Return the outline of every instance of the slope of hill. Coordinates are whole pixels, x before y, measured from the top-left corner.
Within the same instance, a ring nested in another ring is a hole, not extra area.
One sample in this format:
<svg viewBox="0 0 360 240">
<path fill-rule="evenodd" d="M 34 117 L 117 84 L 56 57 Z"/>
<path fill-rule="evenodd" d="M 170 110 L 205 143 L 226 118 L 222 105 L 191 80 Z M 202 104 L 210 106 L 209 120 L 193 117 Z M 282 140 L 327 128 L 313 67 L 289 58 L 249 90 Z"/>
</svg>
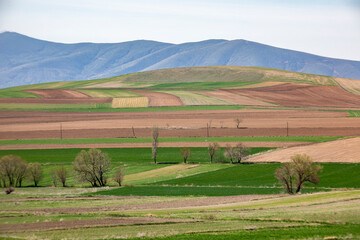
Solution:
<svg viewBox="0 0 360 240">
<path fill-rule="evenodd" d="M 179 44 L 173 44 L 142 40 L 129 42 L 106 44 L 85 43 L 73 44 L 66 44 L 56 43 L 34 39 L 17 33 L 6 32 L 0 34 L 0 87 L 5 87 L 48 82 L 94 79 L 110 77 L 130 73 L 167 68 L 201 66 L 227 65 L 268 67 L 292 71 L 318 74 L 330 76 L 360 79 L 360 62 L 328 58 L 300 52 L 283 49 L 244 40 L 210 40 L 199 42 Z"/>
</svg>

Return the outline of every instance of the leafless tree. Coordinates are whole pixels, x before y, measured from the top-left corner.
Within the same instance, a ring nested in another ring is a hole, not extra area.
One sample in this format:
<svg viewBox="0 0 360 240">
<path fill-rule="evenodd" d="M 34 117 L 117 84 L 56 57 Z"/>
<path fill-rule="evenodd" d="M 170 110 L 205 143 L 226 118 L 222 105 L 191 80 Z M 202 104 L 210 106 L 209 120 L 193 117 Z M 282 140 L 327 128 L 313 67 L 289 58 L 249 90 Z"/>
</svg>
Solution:
<svg viewBox="0 0 360 240">
<path fill-rule="evenodd" d="M 40 164 L 38 163 L 30 163 L 28 167 L 28 171 L 29 181 L 33 181 L 36 188 L 38 185 L 43 176 L 43 172 Z"/>
<path fill-rule="evenodd" d="M 155 165 L 157 162 L 157 156 L 158 142 L 159 132 L 159 128 L 157 126 L 153 126 L 152 131 L 152 157 L 154 161 Z"/>
<path fill-rule="evenodd" d="M 214 162 L 213 161 L 213 159 L 217 150 L 219 149 L 219 144 L 215 142 L 214 143 L 210 143 L 208 147 L 208 151 L 210 158 L 210 163 Z"/>
<path fill-rule="evenodd" d="M 234 155 L 233 152 L 233 147 L 231 147 L 228 143 L 225 148 L 224 156 L 229 159 L 232 164 L 233 162 Z"/>
<path fill-rule="evenodd" d="M 57 178 L 62 184 L 63 187 L 66 187 L 67 172 L 65 167 L 63 166 L 61 167 L 56 170 L 56 174 Z"/>
<path fill-rule="evenodd" d="M 119 186 L 121 186 L 123 181 L 123 179 L 125 175 L 125 168 L 121 166 L 117 168 L 116 167 L 115 174 L 113 180 L 118 183 Z"/>
<path fill-rule="evenodd" d="M 93 187 L 105 186 L 107 182 L 107 175 L 110 170 L 111 160 L 107 153 L 103 153 L 100 149 L 91 149 L 88 151 L 82 150 L 77 156 L 73 164 L 73 168 L 78 175 L 80 179 L 85 182 L 89 182 Z"/>
<path fill-rule="evenodd" d="M 241 161 L 249 152 L 249 148 L 246 147 L 240 143 L 236 145 L 233 149 L 233 157 L 238 160 L 236 161 L 239 163 L 241 163 Z"/>
<path fill-rule="evenodd" d="M 191 152 L 190 148 L 186 147 L 185 147 L 181 149 L 180 148 L 180 153 L 184 160 L 185 165 L 187 162 L 187 160 L 190 156 L 191 158 Z"/>
<path fill-rule="evenodd" d="M 318 184 L 319 180 L 319 174 L 323 168 L 321 166 L 313 163 L 312 158 L 305 154 L 301 155 L 302 154 L 298 154 L 291 157 L 291 162 L 282 164 L 282 166 L 275 171 L 275 176 L 279 181 L 279 183 L 284 185 L 286 189 L 289 194 L 299 193 L 301 190 L 305 182 L 309 182 L 314 184 Z"/>
<path fill-rule="evenodd" d="M 53 186 L 56 187 L 57 187 L 57 171 L 56 170 L 52 170 L 51 173 L 51 177 Z"/>
<path fill-rule="evenodd" d="M 234 121 L 236 124 L 236 128 L 239 129 L 240 128 L 240 124 L 242 121 L 243 120 L 239 118 L 235 118 Z"/>
<path fill-rule="evenodd" d="M 23 179 L 25 178 L 28 164 L 25 160 L 18 156 L 10 155 L 5 155 L 7 156 L 3 156 L 0 160 L 0 173 L 2 184 L 4 187 L 9 186 L 16 186 L 21 187 Z"/>
</svg>

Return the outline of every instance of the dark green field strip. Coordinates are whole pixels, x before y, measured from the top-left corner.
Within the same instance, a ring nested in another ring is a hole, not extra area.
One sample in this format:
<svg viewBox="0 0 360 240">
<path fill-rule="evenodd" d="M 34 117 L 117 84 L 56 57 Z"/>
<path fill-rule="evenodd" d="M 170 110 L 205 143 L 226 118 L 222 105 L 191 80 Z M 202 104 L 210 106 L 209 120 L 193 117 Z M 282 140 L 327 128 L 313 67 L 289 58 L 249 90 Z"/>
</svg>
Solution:
<svg viewBox="0 0 360 240">
<path fill-rule="evenodd" d="M 261 229 L 253 228 L 248 230 L 202 233 L 192 233 L 165 237 L 149 238 L 131 238 L 134 239 L 140 239 L 147 240 L 145 239 L 162 240 L 231 240 L 238 239 L 247 240 L 280 239 L 360 239 L 360 225 L 356 224 L 337 224 L 315 225 L 308 225 L 310 226 L 288 227 L 260 228 Z"/>
<path fill-rule="evenodd" d="M 343 137 L 310 136 L 288 136 L 290 137 L 282 136 L 260 136 L 256 137 L 193 137 L 163 138 L 159 138 L 159 142 L 269 142 L 324 142 L 331 141 L 343 138 Z M 0 140 L 0 145 L 15 145 L 38 144 L 79 144 L 102 143 L 151 143 L 153 139 L 149 138 L 142 137 L 140 138 L 93 138 L 71 139 L 33 139 L 11 140 Z"/>
<path fill-rule="evenodd" d="M 260 187 L 258 186 L 272 187 L 277 185 L 277 181 L 274 176 L 274 171 L 281 165 L 276 163 L 270 164 L 243 164 L 206 173 L 202 173 L 186 177 L 180 178 L 155 183 L 152 185 L 177 185 L 182 186 L 186 185 L 203 186 L 241 186 Z M 360 164 L 325 163 L 327 164 L 320 164 L 323 166 L 323 170 L 320 176 L 320 183 L 315 187 L 319 188 L 360 188 Z M 314 187 L 311 183 L 304 186 Z"/>
<path fill-rule="evenodd" d="M 34 162 L 55 164 L 68 163 L 73 162 L 76 156 L 82 149 L 75 149 L 42 149 L 20 150 L 0 150 L 0 157 L 11 154 L 20 156 L 29 162 Z M 146 163 L 151 164 L 153 163 L 152 156 L 152 152 L 151 148 L 106 148 L 101 151 L 107 152 L 112 159 L 112 162 L 134 164 L 141 164 Z M 157 159 L 159 163 L 181 163 L 183 160 L 180 154 L 180 148 L 160 148 L 158 150 L 158 155 Z M 209 163 L 209 155 L 206 147 L 198 147 L 196 148 L 190 148 L 192 155 L 188 160 L 188 162 L 204 163 Z M 260 147 L 256 148 L 251 148 L 250 154 L 254 154 L 260 152 L 267 151 L 273 148 L 263 148 Z M 224 161 L 223 153 L 219 151 L 219 153 L 215 157 L 215 161 Z"/>
<path fill-rule="evenodd" d="M 129 196 L 225 196 L 240 195 L 263 194 L 279 194 L 284 190 L 281 188 L 270 188 L 254 187 L 250 188 L 232 187 L 197 187 L 175 186 L 134 186 L 132 187 L 125 187 L 110 189 L 112 190 L 99 191 L 95 193 L 91 193 L 91 195 Z"/>
</svg>

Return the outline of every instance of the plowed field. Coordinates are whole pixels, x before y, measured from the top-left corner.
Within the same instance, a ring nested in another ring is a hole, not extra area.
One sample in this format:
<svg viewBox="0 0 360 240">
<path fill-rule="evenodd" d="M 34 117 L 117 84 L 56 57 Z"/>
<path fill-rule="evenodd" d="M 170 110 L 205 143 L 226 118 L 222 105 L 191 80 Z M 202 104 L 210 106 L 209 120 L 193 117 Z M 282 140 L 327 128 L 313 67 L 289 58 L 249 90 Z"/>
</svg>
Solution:
<svg viewBox="0 0 360 240">
<path fill-rule="evenodd" d="M 86 94 L 75 90 L 65 89 L 32 89 L 30 90 L 26 90 L 26 91 L 40 96 L 44 98 L 59 99 L 64 99 L 71 98 L 69 99 L 76 98 L 91 98 L 90 96 Z"/>
<path fill-rule="evenodd" d="M 282 149 L 256 156 L 247 160 L 253 162 L 286 162 L 290 161 L 290 157 L 296 154 L 306 154 L 312 157 L 315 162 L 332 162 L 355 163 L 360 163 L 360 138 L 352 138 L 350 139 L 338 140 L 329 142 L 312 144 L 310 145 L 293 147 L 285 149 Z"/>
<path fill-rule="evenodd" d="M 300 84 L 295 84 L 290 83 L 267 87 L 240 89 L 233 89 L 225 90 L 232 93 L 241 94 L 250 97 L 284 106 L 294 106 L 305 107 L 309 106 L 330 107 L 352 107 L 356 108 L 360 107 L 360 96 L 345 91 L 338 87 L 332 86 L 319 86 Z"/>
<path fill-rule="evenodd" d="M 136 93 L 141 94 L 149 99 L 149 103 L 148 106 L 150 107 L 169 106 L 182 106 L 184 105 L 179 97 L 166 93 L 155 92 L 149 91 L 145 91 L 137 90 L 132 92 Z"/>
</svg>

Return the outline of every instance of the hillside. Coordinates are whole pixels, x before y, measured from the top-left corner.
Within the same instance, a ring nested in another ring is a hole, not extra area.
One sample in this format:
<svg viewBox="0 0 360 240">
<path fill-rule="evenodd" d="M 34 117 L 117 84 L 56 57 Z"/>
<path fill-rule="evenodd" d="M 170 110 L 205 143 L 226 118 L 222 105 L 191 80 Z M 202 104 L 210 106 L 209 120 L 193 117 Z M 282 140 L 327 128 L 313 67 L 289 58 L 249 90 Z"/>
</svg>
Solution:
<svg viewBox="0 0 360 240">
<path fill-rule="evenodd" d="M 23 35 L 11 32 L 0 33 L 0 88 L 22 85 L 49 82 L 94 79 L 105 78 L 132 73 L 159 69 L 185 67 L 226 65 L 233 66 L 254 66 L 271 68 L 345 78 L 360 79 L 360 62 L 328 58 L 300 52 L 278 48 L 245 40 L 209 40 L 198 42 L 178 44 L 171 44 L 145 40 L 117 43 L 100 44 L 90 43 L 66 44 L 49 42 L 31 38 Z"/>
</svg>

